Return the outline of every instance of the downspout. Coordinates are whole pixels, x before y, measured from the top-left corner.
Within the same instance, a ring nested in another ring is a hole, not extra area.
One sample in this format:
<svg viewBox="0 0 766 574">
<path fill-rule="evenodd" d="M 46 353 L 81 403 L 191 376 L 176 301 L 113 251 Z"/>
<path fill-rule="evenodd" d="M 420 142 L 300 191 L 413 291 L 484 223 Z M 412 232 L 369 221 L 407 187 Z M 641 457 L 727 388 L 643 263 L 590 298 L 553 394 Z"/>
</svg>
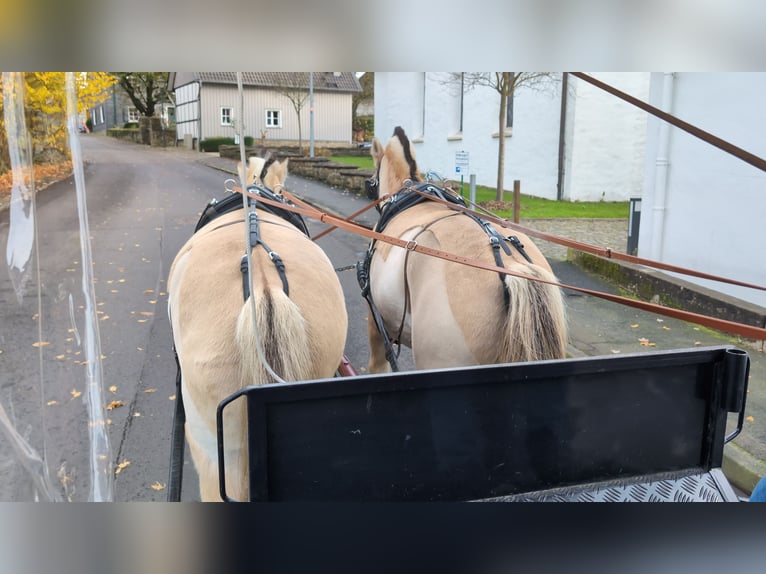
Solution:
<svg viewBox="0 0 766 574">
<path fill-rule="evenodd" d="M 655 163 L 654 203 L 652 208 L 653 214 L 651 259 L 661 260 L 664 244 L 664 233 L 665 227 L 664 223 L 667 200 L 667 182 L 669 162 L 670 124 L 664 121 L 660 120 L 657 155 Z M 672 106 L 674 83 L 675 76 L 673 72 L 665 72 L 663 76 L 661 110 L 670 114 L 672 113 Z"/>
<path fill-rule="evenodd" d="M 197 151 L 201 151 L 202 129 L 201 106 L 201 96 L 202 82 L 199 80 L 197 81 L 198 85 L 197 101 L 198 109 L 198 132 Z"/>
<path fill-rule="evenodd" d="M 563 71 L 562 80 L 561 107 L 560 116 L 559 144 L 558 149 L 558 168 L 557 191 L 557 200 L 563 200 L 563 194 L 564 162 L 565 140 L 566 114 L 567 103 L 568 81 L 568 73 Z"/>
</svg>

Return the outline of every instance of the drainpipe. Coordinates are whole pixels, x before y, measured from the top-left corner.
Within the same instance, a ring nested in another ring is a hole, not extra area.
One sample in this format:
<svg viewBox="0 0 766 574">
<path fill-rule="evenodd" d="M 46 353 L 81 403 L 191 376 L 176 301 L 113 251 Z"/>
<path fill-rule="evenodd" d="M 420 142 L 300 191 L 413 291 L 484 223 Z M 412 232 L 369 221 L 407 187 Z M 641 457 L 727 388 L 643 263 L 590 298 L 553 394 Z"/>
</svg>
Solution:
<svg viewBox="0 0 766 574">
<path fill-rule="evenodd" d="M 568 72 L 562 73 L 562 85 L 560 119 L 558 157 L 557 197 L 559 201 L 563 199 L 564 169 L 565 137 L 566 115 L 568 84 Z"/>
<path fill-rule="evenodd" d="M 654 204 L 652 208 L 653 214 L 651 259 L 661 260 L 664 244 L 664 233 L 665 227 L 664 223 L 667 199 L 667 179 L 669 162 L 668 155 L 671 125 L 660 119 L 657 155 L 655 165 Z M 661 110 L 671 114 L 674 83 L 674 73 L 666 72 L 663 76 Z"/>
</svg>

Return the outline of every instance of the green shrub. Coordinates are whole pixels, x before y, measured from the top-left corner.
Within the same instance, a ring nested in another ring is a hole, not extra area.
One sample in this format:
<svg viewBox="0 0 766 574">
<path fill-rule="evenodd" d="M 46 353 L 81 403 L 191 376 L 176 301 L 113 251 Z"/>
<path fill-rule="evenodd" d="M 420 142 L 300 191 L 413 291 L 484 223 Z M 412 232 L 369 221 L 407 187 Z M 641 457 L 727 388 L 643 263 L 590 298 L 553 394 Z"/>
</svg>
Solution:
<svg viewBox="0 0 766 574">
<path fill-rule="evenodd" d="M 93 130 L 93 122 L 91 118 L 89 116 L 86 120 L 86 126 L 89 132 L 92 132 Z"/>
<path fill-rule="evenodd" d="M 200 142 L 200 150 L 206 152 L 218 152 L 221 145 L 235 145 L 235 139 L 231 137 L 216 137 L 212 138 L 206 138 Z M 249 147 L 253 145 L 254 139 L 252 136 L 245 136 L 245 145 Z"/>
<path fill-rule="evenodd" d="M 140 125 L 136 122 L 127 122 L 123 125 L 123 129 L 137 129 L 139 126 Z"/>
</svg>

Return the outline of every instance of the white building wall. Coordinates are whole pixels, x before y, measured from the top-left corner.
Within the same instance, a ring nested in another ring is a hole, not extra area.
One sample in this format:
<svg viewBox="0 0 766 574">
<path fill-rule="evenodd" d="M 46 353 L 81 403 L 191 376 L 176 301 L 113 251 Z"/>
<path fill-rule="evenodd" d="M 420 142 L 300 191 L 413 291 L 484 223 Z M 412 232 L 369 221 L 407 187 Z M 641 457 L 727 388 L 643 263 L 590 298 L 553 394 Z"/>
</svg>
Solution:
<svg viewBox="0 0 766 574">
<path fill-rule="evenodd" d="M 434 170 L 446 178 L 459 179 L 455 171 L 455 152 L 469 151 L 470 173 L 476 174 L 478 185 L 496 186 L 497 169 L 498 119 L 500 96 L 490 88 L 478 85 L 464 92 L 462 135 L 458 130 L 460 85 L 448 81 L 449 73 L 425 73 L 425 107 L 423 108 L 423 72 L 408 72 L 404 73 L 375 73 L 375 134 L 384 143 L 389 139 L 397 125 L 402 126 L 414 144 L 416 157 L 421 171 Z M 514 179 L 521 179 L 523 192 L 544 197 L 556 198 L 559 99 L 555 89 L 537 97 L 524 90 L 517 92 L 514 111 L 514 126 L 511 137 L 506 138 L 505 180 L 507 189 L 512 189 Z M 548 154 L 553 158 L 553 162 L 545 160 Z"/>
<path fill-rule="evenodd" d="M 565 142 L 569 168 L 564 179 L 564 198 L 585 201 L 623 201 L 633 197 L 640 197 L 642 191 L 647 118 L 646 112 L 586 82 L 570 76 L 570 97 L 568 111 L 569 136 Z M 649 92 L 649 73 L 621 73 L 590 74 L 598 79 L 643 101 L 647 101 Z"/>
<path fill-rule="evenodd" d="M 656 253 L 661 261 L 760 285 L 766 285 L 766 267 L 762 251 L 766 241 L 766 173 L 676 128 L 670 128 L 666 193 L 664 201 L 656 176 L 659 144 L 658 137 L 660 121 L 653 118 L 648 121 L 646 169 L 639 240 L 639 255 L 646 256 Z M 763 104 L 763 95 L 766 91 L 766 73 L 675 73 L 673 79 L 672 114 L 760 157 L 766 157 L 766 108 Z M 765 307 L 766 293 L 683 276 L 688 280 Z M 654 73 L 652 77 L 650 104 L 661 107 L 663 73 Z"/>
<path fill-rule="evenodd" d="M 376 135 L 385 143 L 391 136 L 396 125 L 401 125 L 413 141 L 421 172 L 432 169 L 449 178 L 455 178 L 455 151 L 468 151 L 470 155 L 470 173 L 476 174 L 478 184 L 495 187 L 497 179 L 498 119 L 500 96 L 490 87 L 477 86 L 464 93 L 463 134 L 457 134 L 455 128 L 455 111 L 460 91 L 453 85 L 445 85 L 446 73 L 426 73 L 425 109 L 421 106 L 423 72 L 379 73 L 375 75 L 375 115 Z M 563 198 L 574 200 L 626 200 L 641 193 L 643 170 L 643 149 L 646 136 L 646 118 L 644 113 L 583 82 L 573 83 L 574 96 L 568 98 L 565 147 Z M 507 192 L 513 189 L 513 180 L 520 180 L 523 193 L 550 199 L 557 199 L 561 102 L 561 81 L 543 89 L 519 88 L 514 98 L 514 121 L 510 136 L 506 136 L 506 150 L 504 180 Z M 594 74 L 637 97 L 645 98 L 648 91 L 648 74 Z"/>
</svg>

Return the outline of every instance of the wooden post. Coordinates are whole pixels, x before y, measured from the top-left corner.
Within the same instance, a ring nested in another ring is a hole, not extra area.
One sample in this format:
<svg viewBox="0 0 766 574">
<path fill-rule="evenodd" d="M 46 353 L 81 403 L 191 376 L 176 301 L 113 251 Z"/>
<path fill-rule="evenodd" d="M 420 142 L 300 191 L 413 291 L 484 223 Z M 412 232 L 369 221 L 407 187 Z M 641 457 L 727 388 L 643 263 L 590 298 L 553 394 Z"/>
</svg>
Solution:
<svg viewBox="0 0 766 574">
<path fill-rule="evenodd" d="M 520 180 L 514 180 L 513 191 L 513 219 L 514 223 L 519 223 L 520 199 Z"/>
</svg>

